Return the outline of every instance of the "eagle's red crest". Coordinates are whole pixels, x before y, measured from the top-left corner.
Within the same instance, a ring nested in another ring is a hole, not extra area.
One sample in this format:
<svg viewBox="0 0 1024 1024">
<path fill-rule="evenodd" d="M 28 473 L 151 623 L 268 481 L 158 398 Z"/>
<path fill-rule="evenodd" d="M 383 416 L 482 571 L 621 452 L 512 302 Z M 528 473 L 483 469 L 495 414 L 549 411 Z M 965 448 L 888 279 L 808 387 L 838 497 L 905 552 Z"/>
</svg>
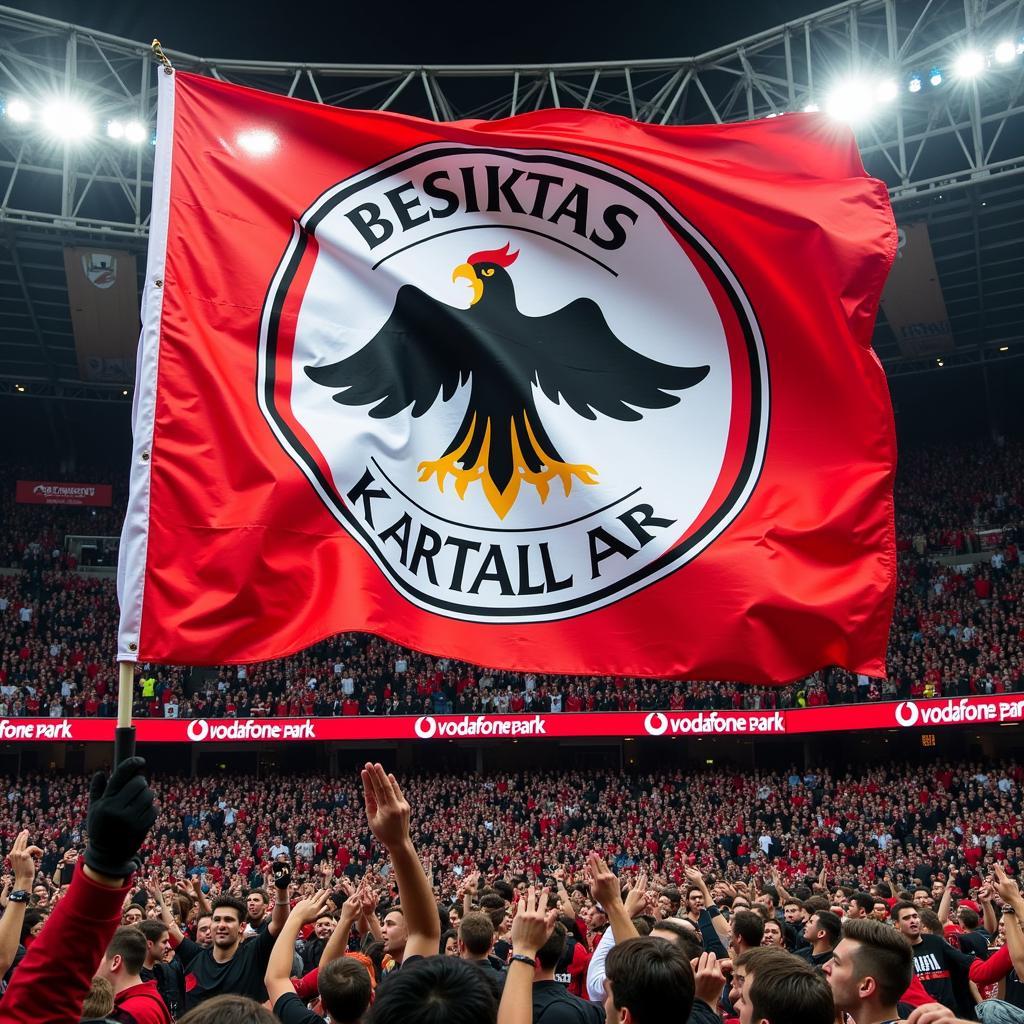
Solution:
<svg viewBox="0 0 1024 1024">
<path fill-rule="evenodd" d="M 508 267 L 515 261 L 519 254 L 519 249 L 509 254 L 510 243 L 506 243 L 502 249 L 489 250 L 477 252 L 469 256 L 467 261 L 471 266 L 480 263 L 492 263 L 504 267 Z"/>
</svg>

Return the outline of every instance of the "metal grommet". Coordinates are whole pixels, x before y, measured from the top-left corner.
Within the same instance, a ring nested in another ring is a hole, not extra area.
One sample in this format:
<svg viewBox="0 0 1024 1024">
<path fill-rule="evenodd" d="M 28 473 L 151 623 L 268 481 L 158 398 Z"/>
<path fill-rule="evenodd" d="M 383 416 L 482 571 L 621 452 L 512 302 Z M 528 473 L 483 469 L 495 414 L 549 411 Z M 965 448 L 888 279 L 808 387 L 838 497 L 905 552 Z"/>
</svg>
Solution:
<svg viewBox="0 0 1024 1024">
<path fill-rule="evenodd" d="M 137 643 L 131 641 L 128 645 L 129 650 L 134 651 L 136 651 L 138 647 Z"/>
<path fill-rule="evenodd" d="M 150 457 L 150 453 L 147 451 L 143 451 L 141 454 L 142 461 L 149 461 Z"/>
<path fill-rule="evenodd" d="M 159 288 L 163 286 L 163 279 L 159 278 L 157 278 L 154 282 L 155 286 Z"/>
</svg>

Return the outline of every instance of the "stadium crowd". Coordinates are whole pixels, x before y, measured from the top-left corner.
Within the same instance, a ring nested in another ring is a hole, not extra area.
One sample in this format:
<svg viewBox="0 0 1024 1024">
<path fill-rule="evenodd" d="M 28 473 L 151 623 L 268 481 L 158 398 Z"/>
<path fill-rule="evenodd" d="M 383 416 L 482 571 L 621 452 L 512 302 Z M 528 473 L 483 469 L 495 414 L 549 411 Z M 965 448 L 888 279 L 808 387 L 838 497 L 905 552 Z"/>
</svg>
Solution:
<svg viewBox="0 0 1024 1024">
<path fill-rule="evenodd" d="M 897 493 L 898 589 L 891 636 L 888 679 L 876 680 L 831 668 L 787 687 L 750 686 L 724 681 L 673 683 L 621 677 L 578 678 L 495 671 L 413 652 L 374 637 L 356 634 L 338 636 L 290 658 L 265 664 L 197 671 L 163 666 L 141 667 L 134 711 L 137 717 L 255 717 L 645 710 L 794 708 L 861 701 L 1024 691 L 1021 600 L 1024 576 L 1015 539 L 1024 511 L 1011 467 L 1022 448 L 1009 444 L 1002 448 L 915 452 L 903 460 Z M 14 505 L 12 473 L 0 509 L 0 565 L 13 571 L 0 577 L 0 717 L 114 716 L 116 682 L 113 654 L 117 609 L 113 580 L 79 573 L 63 545 L 64 534 L 115 532 L 117 516 L 110 511 Z M 935 553 L 962 554 L 980 550 L 983 543 L 995 545 L 983 561 L 957 568 L 934 562 Z"/>
<path fill-rule="evenodd" d="M 567 773 L 563 776 L 419 777 L 400 784 L 379 765 L 366 764 L 360 779 L 219 780 L 211 786 L 176 777 L 146 783 L 139 758 L 91 780 L 39 776 L 9 785 L 0 831 L 9 850 L 0 921 L 1 1019 L 7 1022 L 100 1019 L 144 1024 L 299 1021 L 439 1021 L 653 1023 L 670 1010 L 678 1020 L 832 1024 L 842 1012 L 856 1023 L 1024 1022 L 1024 901 L 1017 882 L 1024 858 L 1020 793 L 1024 772 L 1014 763 L 877 770 L 835 779 L 826 772 L 646 777 Z"/>
</svg>

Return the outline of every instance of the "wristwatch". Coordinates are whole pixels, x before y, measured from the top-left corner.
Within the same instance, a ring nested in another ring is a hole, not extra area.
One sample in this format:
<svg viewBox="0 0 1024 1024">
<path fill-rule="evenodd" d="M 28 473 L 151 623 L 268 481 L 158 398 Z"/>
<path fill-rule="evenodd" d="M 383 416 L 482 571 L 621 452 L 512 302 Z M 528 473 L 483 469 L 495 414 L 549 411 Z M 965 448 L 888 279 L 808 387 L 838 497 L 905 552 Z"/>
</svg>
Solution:
<svg viewBox="0 0 1024 1024">
<path fill-rule="evenodd" d="M 15 903 L 28 904 L 31 898 L 31 894 L 29 891 L 22 889 L 16 889 L 11 892 L 8 897 L 8 901 Z"/>
</svg>

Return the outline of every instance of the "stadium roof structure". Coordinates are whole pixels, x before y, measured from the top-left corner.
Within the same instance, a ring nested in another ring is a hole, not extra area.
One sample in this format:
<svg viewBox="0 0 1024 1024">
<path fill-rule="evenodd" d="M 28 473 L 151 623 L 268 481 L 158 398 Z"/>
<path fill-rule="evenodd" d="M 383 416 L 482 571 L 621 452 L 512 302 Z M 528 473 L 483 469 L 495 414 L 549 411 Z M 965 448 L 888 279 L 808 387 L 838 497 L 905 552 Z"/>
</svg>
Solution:
<svg viewBox="0 0 1024 1024">
<path fill-rule="evenodd" d="M 944 366 L 985 365 L 1024 356 L 1024 194 L 1019 176 L 1024 169 L 1024 0 L 850 0 L 696 56 L 648 60 L 505 66 L 399 66 L 277 62 L 206 58 L 166 49 L 177 68 L 320 103 L 399 111 L 440 120 L 498 118 L 546 107 L 590 107 L 657 124 L 724 123 L 819 108 L 854 124 L 867 171 L 887 182 L 899 222 L 927 221 L 957 349 L 943 356 Z M 150 45 L 0 6 L 0 393 L 124 403 L 128 389 L 78 380 L 62 248 L 98 242 L 139 253 L 139 277 L 144 273 L 152 172 L 157 74 Z M 888 325 L 880 317 L 873 342 L 891 378 L 936 369 L 937 358 L 903 356 Z"/>
</svg>

